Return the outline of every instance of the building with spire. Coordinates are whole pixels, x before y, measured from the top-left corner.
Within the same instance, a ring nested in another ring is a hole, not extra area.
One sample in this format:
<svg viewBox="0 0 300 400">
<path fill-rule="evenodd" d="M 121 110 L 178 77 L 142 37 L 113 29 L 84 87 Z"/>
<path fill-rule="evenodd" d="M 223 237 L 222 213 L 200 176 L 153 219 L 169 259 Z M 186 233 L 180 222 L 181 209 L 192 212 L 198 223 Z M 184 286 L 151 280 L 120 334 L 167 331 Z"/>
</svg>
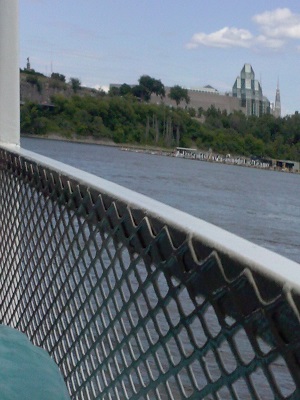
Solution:
<svg viewBox="0 0 300 400">
<path fill-rule="evenodd" d="M 281 116 L 281 105 L 280 94 L 279 85 L 279 81 L 278 79 L 277 86 L 275 100 L 275 104 L 273 112 L 273 114 L 276 118 L 280 118 Z"/>
<path fill-rule="evenodd" d="M 247 116 L 255 115 L 256 116 L 260 116 L 266 113 L 270 113 L 270 102 L 263 94 L 261 85 L 259 81 L 255 79 L 255 74 L 253 69 L 250 64 L 245 64 L 235 82 L 232 89 L 232 96 L 237 97 L 240 101 L 240 106 L 244 109 Z"/>
</svg>

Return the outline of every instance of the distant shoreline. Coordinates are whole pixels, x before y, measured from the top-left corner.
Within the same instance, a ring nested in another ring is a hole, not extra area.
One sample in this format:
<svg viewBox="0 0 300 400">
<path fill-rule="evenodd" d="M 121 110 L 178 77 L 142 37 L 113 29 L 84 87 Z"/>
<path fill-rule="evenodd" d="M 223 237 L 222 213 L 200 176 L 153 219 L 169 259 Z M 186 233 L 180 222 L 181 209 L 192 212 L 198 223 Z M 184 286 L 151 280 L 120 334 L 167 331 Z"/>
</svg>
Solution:
<svg viewBox="0 0 300 400">
<path fill-rule="evenodd" d="M 174 150 L 153 146 L 141 145 L 137 145 L 125 143 L 116 143 L 109 139 L 95 139 L 94 137 L 90 136 L 84 138 L 82 137 L 68 137 L 59 135 L 57 134 L 51 133 L 43 135 L 27 134 L 21 134 L 21 137 L 28 138 L 41 139 L 63 141 L 68 142 L 72 142 L 84 144 L 93 144 L 103 146 L 113 147 L 126 148 L 134 150 L 156 151 L 160 151 L 166 153 L 170 153 L 170 154 L 174 152 Z"/>
<path fill-rule="evenodd" d="M 40 139 L 53 140 L 69 142 L 83 143 L 90 144 L 96 144 L 105 146 L 118 147 L 119 145 L 108 139 L 106 140 L 103 139 L 99 140 L 89 136 L 88 138 L 69 137 L 56 134 L 34 135 L 36 134 L 21 134 L 21 137 L 28 138 Z"/>
<path fill-rule="evenodd" d="M 94 137 L 90 136 L 84 138 L 78 137 L 68 137 L 59 135 L 57 134 L 51 133 L 43 135 L 25 134 L 21 134 L 21 137 L 27 138 L 40 139 L 52 140 L 70 142 L 78 143 L 83 144 L 92 144 L 101 146 L 114 147 L 120 148 L 120 150 L 137 152 L 156 155 L 168 156 L 172 156 L 176 157 L 175 150 L 167 149 L 159 147 L 142 145 L 134 145 L 126 143 L 116 143 L 109 139 L 95 139 Z M 201 161 L 227 165 L 239 166 L 249 168 L 260 169 L 268 171 L 283 172 L 296 174 L 300 174 L 300 171 L 293 171 L 285 170 L 274 167 L 264 167 L 257 165 L 251 165 L 244 163 L 238 163 L 226 161 L 225 156 L 218 154 L 211 154 L 210 158 L 201 158 L 179 157 L 196 161 Z M 207 154 L 210 152 L 204 151 L 200 154 Z M 240 159 L 241 157 L 237 156 L 236 159 Z M 248 159 L 248 157 L 243 157 L 241 158 Z M 218 159 L 220 156 L 221 160 Z"/>
</svg>

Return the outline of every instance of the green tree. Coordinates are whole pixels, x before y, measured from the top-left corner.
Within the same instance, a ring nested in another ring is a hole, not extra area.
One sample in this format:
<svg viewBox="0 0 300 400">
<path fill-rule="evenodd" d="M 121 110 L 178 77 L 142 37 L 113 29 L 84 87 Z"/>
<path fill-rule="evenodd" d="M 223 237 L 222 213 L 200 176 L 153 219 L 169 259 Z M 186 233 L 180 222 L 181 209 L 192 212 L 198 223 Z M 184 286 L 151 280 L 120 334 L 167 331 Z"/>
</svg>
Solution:
<svg viewBox="0 0 300 400">
<path fill-rule="evenodd" d="M 133 94 L 137 97 L 144 101 L 149 101 L 152 93 L 156 94 L 158 96 L 164 97 L 165 95 L 165 88 L 161 81 L 149 76 L 150 75 L 142 75 L 139 79 L 139 85 L 135 86 L 133 89 Z"/>
<path fill-rule="evenodd" d="M 62 82 L 64 83 L 66 82 L 66 78 L 65 75 L 58 73 L 54 73 L 54 71 L 51 75 L 51 79 L 57 80 Z"/>
<path fill-rule="evenodd" d="M 41 82 L 36 75 L 27 75 L 26 78 L 26 82 L 30 83 L 31 85 L 35 85 L 39 93 L 43 92 L 42 91 L 42 84 Z"/>
<path fill-rule="evenodd" d="M 182 86 L 176 85 L 172 87 L 171 86 L 169 94 L 169 98 L 175 101 L 177 106 L 178 107 L 181 101 L 185 100 L 185 101 L 187 105 L 190 101 L 190 99 L 188 95 L 188 90 L 181 87 Z"/>
<path fill-rule="evenodd" d="M 109 95 L 109 96 L 113 97 L 114 96 L 119 96 L 120 94 L 120 88 L 115 86 L 111 86 L 108 93 Z"/>
<path fill-rule="evenodd" d="M 161 81 L 161 80 L 154 79 L 153 83 L 152 84 L 152 93 L 156 94 L 156 95 L 161 97 L 161 98 L 165 97 L 165 88 Z"/>
<path fill-rule="evenodd" d="M 139 99 L 143 101 L 148 101 L 150 100 L 150 96 L 141 85 L 137 85 L 132 88 L 132 92 L 133 96 L 134 96 Z"/>
<path fill-rule="evenodd" d="M 245 150 L 249 155 L 258 156 L 264 156 L 264 144 L 262 140 L 254 137 L 250 134 L 249 134 L 245 136 Z"/>
<path fill-rule="evenodd" d="M 81 81 L 77 78 L 72 77 L 69 82 L 71 85 L 74 92 L 75 93 L 79 92 L 78 91 L 81 87 Z"/>
<path fill-rule="evenodd" d="M 200 107 L 199 106 L 197 115 L 200 119 L 202 116 L 203 114 L 204 116 L 204 112 L 205 112 L 203 108 L 204 107 Z"/>
<path fill-rule="evenodd" d="M 223 127 L 223 123 L 222 119 L 224 118 L 222 115 L 221 111 L 218 109 L 213 105 L 206 110 L 205 115 L 206 116 L 205 120 L 205 124 L 211 126 L 209 127 L 219 129 Z"/>
<path fill-rule="evenodd" d="M 233 113 L 229 114 L 228 118 L 229 128 L 233 129 L 238 132 L 242 134 L 244 134 L 246 129 L 247 123 L 247 118 L 243 112 L 241 111 L 233 111 Z"/>
<path fill-rule="evenodd" d="M 36 85 L 38 81 L 38 78 L 34 75 L 27 75 L 26 78 L 26 82 L 30 83 L 32 85 Z"/>
<path fill-rule="evenodd" d="M 196 117 L 196 112 L 195 108 L 191 107 L 189 107 L 188 110 L 189 115 L 192 117 Z"/>
<path fill-rule="evenodd" d="M 33 121 L 32 126 L 32 133 L 37 134 L 45 134 L 47 131 L 49 123 L 49 121 L 46 117 L 42 116 L 40 117 L 38 117 Z"/>
<path fill-rule="evenodd" d="M 125 96 L 129 94 L 132 94 L 132 90 L 131 86 L 125 83 L 124 84 L 120 86 L 119 90 L 119 94 L 122 96 Z"/>
</svg>

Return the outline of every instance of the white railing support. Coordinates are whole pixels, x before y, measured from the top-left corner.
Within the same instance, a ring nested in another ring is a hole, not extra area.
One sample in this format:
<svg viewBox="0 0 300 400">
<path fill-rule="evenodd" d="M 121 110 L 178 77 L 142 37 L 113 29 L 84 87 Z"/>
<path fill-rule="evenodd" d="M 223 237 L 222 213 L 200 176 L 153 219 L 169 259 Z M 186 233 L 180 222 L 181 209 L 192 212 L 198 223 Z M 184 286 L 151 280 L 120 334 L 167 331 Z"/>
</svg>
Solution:
<svg viewBox="0 0 300 400">
<path fill-rule="evenodd" d="M 0 142 L 9 144 L 20 145 L 20 96 L 19 73 L 19 41 L 18 0 L 0 0 Z"/>
</svg>

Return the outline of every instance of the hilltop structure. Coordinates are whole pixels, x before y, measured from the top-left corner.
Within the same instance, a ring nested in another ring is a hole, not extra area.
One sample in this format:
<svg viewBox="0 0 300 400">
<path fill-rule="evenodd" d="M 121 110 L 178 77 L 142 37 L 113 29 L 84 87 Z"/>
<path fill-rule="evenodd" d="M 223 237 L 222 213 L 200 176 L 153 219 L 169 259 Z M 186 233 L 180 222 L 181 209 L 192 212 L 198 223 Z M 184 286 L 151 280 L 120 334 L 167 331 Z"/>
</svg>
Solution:
<svg viewBox="0 0 300 400">
<path fill-rule="evenodd" d="M 240 101 L 240 106 L 244 109 L 247 116 L 255 115 L 256 116 L 260 116 L 263 114 L 270 113 L 270 102 L 263 94 L 261 85 L 259 81 L 255 79 L 255 74 L 253 69 L 250 64 L 245 64 L 241 71 L 240 76 L 237 77 L 232 89 L 232 96 L 238 98 Z"/>
</svg>

